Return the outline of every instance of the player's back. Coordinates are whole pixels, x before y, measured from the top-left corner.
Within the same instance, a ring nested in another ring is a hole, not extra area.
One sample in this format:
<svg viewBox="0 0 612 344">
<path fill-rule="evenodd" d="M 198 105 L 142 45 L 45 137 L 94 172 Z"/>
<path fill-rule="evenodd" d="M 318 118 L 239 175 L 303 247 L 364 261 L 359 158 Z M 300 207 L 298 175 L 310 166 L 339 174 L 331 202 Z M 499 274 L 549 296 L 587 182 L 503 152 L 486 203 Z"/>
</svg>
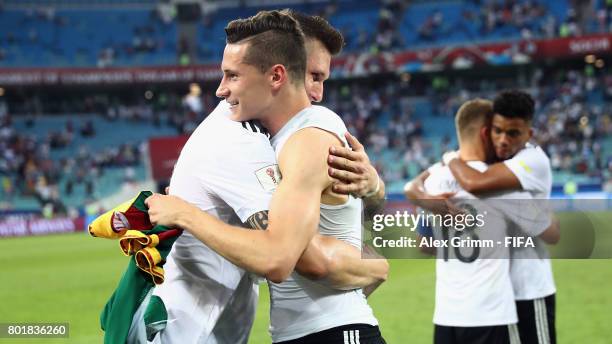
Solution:
<svg viewBox="0 0 612 344">
<path fill-rule="evenodd" d="M 508 214 L 498 207 L 499 199 L 520 197 L 518 192 L 510 192 L 479 199 L 461 188 L 447 166 L 437 165 L 430 169 L 430 176 L 425 182 L 425 188 L 428 194 L 438 194 L 448 192 L 457 192 L 452 200 L 455 205 L 473 216 L 475 220 L 470 223 L 453 220 L 456 228 L 440 226 L 439 221 L 434 221 L 434 239 L 445 240 L 448 247 L 437 248 L 436 275 L 436 299 L 434 317 L 434 323 L 438 325 L 460 327 L 505 325 L 517 322 L 513 291 L 509 273 L 509 250 L 505 245 L 505 238 L 511 227 L 515 225 L 511 218 L 514 214 Z M 488 167 L 483 162 L 469 162 L 470 166 L 482 171 Z M 525 192 L 522 197 L 530 197 Z"/>
<path fill-rule="evenodd" d="M 250 216 L 258 211 L 267 210 L 274 184 L 265 173 L 256 172 L 268 168 L 276 170 L 275 156 L 267 136 L 258 128 L 248 123 L 235 122 L 229 119 L 230 112 L 228 103 L 222 101 L 212 113 L 198 126 L 183 148 L 174 168 L 170 184 L 170 194 L 179 197 L 229 224 L 240 225 Z M 168 307 L 169 320 L 175 319 L 161 334 L 161 342 L 199 343 L 214 340 L 221 342 L 245 342 L 253 320 L 257 298 L 257 287 L 245 272 L 209 248 L 188 232 L 184 232 L 176 241 L 164 267 L 167 275 L 166 282 L 155 289 L 155 294 L 161 297 Z M 231 317 L 221 315 L 232 313 Z"/>
<path fill-rule="evenodd" d="M 311 281 L 294 272 L 284 283 L 269 283 L 271 296 L 271 323 L 270 330 L 274 342 L 289 340 L 335 327 L 350 324 L 362 324 L 377 325 L 377 322 L 361 290 L 342 291 L 333 289 L 316 282 Z M 321 204 L 320 211 L 319 232 L 347 242 L 359 248 L 361 244 L 361 223 L 362 201 L 350 196 L 344 204 L 334 205 Z M 271 140 L 273 146 L 278 156 L 286 140 L 294 133 L 304 128 L 319 128 L 334 135 L 348 147 L 344 134 L 347 130 L 341 119 L 332 111 L 320 106 L 312 106 L 295 115 Z"/>
</svg>

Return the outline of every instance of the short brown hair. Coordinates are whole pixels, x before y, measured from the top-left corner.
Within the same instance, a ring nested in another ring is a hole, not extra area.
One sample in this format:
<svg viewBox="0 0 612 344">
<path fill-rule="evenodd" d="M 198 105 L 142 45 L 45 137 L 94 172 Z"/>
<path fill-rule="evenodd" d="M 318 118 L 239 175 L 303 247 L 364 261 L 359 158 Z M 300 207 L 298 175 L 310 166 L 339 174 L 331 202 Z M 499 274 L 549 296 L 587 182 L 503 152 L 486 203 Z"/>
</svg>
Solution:
<svg viewBox="0 0 612 344">
<path fill-rule="evenodd" d="M 255 15 L 246 19 L 239 19 L 231 21 L 225 28 L 227 44 L 233 44 L 250 43 L 242 62 L 255 66 L 263 73 L 276 64 L 283 64 L 291 76 L 293 82 L 298 84 L 304 81 L 306 69 L 306 53 L 303 33 L 295 19 L 278 11 L 260 11 Z"/>
<path fill-rule="evenodd" d="M 455 123 L 459 142 L 460 141 L 471 138 L 476 136 L 482 126 L 486 124 L 493 115 L 493 103 L 488 100 L 478 98 L 465 102 L 459 109 L 456 114 Z"/>
<path fill-rule="evenodd" d="M 285 9 L 280 12 L 285 13 L 289 15 L 297 21 L 307 39 L 315 39 L 321 42 L 332 56 L 339 54 L 344 46 L 344 39 L 341 33 L 328 22 L 325 18 L 318 16 L 312 16 L 290 9 Z"/>
</svg>

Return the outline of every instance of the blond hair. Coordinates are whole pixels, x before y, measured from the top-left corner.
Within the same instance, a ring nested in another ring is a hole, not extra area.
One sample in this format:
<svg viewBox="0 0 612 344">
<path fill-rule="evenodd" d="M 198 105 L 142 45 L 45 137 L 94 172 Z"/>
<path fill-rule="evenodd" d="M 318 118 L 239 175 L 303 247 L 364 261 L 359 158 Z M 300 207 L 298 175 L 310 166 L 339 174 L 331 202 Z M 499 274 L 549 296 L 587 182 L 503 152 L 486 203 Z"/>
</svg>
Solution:
<svg viewBox="0 0 612 344">
<path fill-rule="evenodd" d="M 481 128 L 482 128 L 493 115 L 493 103 L 488 100 L 478 98 L 464 102 L 457 112 L 455 119 L 455 123 L 457 132 L 458 140 L 461 141 L 469 140 L 476 137 Z"/>
</svg>

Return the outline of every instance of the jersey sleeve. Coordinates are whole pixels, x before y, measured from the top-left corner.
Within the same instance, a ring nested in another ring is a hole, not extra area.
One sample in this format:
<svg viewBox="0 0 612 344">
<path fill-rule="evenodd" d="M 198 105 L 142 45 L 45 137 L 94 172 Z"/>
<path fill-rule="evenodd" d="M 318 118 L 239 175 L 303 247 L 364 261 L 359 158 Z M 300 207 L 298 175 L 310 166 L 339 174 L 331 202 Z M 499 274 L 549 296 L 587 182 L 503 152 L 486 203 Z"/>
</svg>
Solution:
<svg viewBox="0 0 612 344">
<path fill-rule="evenodd" d="M 544 153 L 534 147 L 531 147 L 523 149 L 512 158 L 508 160 L 504 161 L 504 163 L 513 173 L 517 178 L 521 184 L 522 188 L 526 191 L 544 194 L 548 194 L 550 190 L 551 178 L 550 164 L 548 159 Z"/>
<path fill-rule="evenodd" d="M 509 199 L 498 199 L 491 201 L 497 203 L 497 208 L 501 210 L 508 220 L 512 222 L 520 233 L 530 236 L 536 237 L 543 233 L 551 224 L 552 220 L 548 200 L 536 199 L 531 199 L 530 194 L 523 192 L 518 192 L 507 195 Z"/>
<path fill-rule="evenodd" d="M 249 133 L 240 137 L 240 142 L 231 143 L 228 147 L 220 147 L 215 162 L 205 167 L 207 171 L 206 175 L 209 180 L 202 180 L 209 190 L 215 194 L 232 208 L 243 223 L 252 215 L 261 211 L 268 210 L 272 194 L 281 178 L 274 152 L 266 136 L 262 134 Z"/>
</svg>

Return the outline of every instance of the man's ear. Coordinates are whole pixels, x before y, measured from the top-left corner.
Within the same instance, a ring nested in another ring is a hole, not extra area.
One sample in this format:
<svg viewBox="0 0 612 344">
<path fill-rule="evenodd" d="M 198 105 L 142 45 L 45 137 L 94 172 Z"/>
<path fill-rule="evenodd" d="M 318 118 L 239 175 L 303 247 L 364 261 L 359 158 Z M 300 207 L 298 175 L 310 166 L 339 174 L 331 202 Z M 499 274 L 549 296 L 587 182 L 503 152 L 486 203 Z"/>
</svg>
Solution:
<svg viewBox="0 0 612 344">
<path fill-rule="evenodd" d="M 488 142 L 486 141 L 490 140 L 490 128 L 487 126 L 483 126 L 480 130 L 479 135 L 480 133 L 480 137 L 483 142 Z"/>
<path fill-rule="evenodd" d="M 529 138 L 530 140 L 533 136 L 533 130 L 530 126 L 530 128 L 528 132 Z"/>
<path fill-rule="evenodd" d="M 269 79 L 271 87 L 275 90 L 277 90 L 286 82 L 288 78 L 288 74 L 287 70 L 284 65 L 280 64 L 275 64 L 270 69 Z"/>
</svg>

